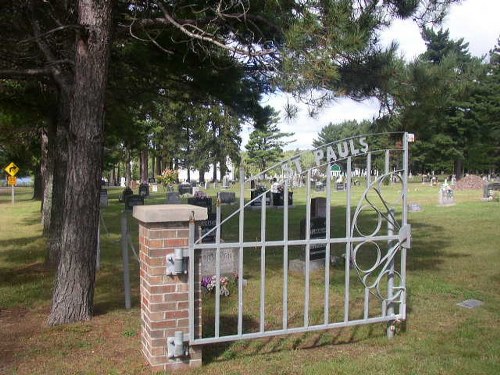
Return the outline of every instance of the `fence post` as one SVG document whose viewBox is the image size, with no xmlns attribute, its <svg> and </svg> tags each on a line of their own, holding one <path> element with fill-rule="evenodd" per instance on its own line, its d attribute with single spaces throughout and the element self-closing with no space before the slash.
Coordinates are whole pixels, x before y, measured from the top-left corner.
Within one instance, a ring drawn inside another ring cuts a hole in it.
<svg viewBox="0 0 500 375">
<path fill-rule="evenodd" d="M 194 217 L 194 221 L 207 220 L 207 208 L 183 204 L 175 205 L 156 205 L 134 206 L 133 215 L 139 222 L 141 317 L 141 334 L 142 350 L 153 371 L 169 371 L 191 367 L 201 366 L 202 355 L 201 346 L 186 346 L 189 339 L 189 316 L 190 312 L 189 299 L 189 278 L 196 276 L 182 273 L 170 275 L 172 269 L 168 263 L 182 254 L 181 249 L 187 249 L 189 245 L 189 223 Z M 201 332 L 201 316 L 192 317 L 195 324 L 194 328 L 197 332 Z M 196 309 L 198 315 L 201 315 L 201 309 Z M 195 287 L 200 288 L 199 283 L 195 283 Z"/>
</svg>

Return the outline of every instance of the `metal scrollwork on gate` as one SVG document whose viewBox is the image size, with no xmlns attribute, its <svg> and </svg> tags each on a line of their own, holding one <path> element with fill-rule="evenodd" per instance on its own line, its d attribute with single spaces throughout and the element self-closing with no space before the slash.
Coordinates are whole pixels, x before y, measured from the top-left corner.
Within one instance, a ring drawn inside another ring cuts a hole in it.
<svg viewBox="0 0 500 375">
<path fill-rule="evenodd" d="M 370 293 L 387 304 L 398 301 L 404 289 L 400 273 L 394 267 L 396 256 L 407 239 L 405 235 L 398 235 L 405 233 L 405 229 L 397 219 L 395 207 L 402 207 L 402 189 L 398 190 L 396 199 L 391 199 L 385 192 L 384 188 L 390 184 L 404 185 L 399 171 L 395 171 L 380 176 L 367 187 L 362 196 L 354 213 L 351 228 L 351 237 L 359 240 L 351 242 L 350 251 L 350 262 L 357 273 L 361 282 Z M 388 278 L 392 278 L 392 284 L 390 288 L 386 285 Z M 384 241 L 380 238 L 388 238 Z M 382 233 L 385 229 L 387 233 Z"/>
</svg>

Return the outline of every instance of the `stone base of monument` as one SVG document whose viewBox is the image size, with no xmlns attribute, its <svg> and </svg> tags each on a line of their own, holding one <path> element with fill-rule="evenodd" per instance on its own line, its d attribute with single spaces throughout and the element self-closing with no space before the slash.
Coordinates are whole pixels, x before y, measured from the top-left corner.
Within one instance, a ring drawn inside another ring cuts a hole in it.
<svg viewBox="0 0 500 375">
<path fill-rule="evenodd" d="M 289 272 L 305 273 L 306 265 L 306 264 L 305 260 L 299 259 L 289 260 Z M 323 259 L 316 259 L 314 260 L 310 260 L 309 264 L 309 268 L 310 272 L 313 272 L 319 270 L 324 269 L 325 265 L 325 260 Z"/>
</svg>

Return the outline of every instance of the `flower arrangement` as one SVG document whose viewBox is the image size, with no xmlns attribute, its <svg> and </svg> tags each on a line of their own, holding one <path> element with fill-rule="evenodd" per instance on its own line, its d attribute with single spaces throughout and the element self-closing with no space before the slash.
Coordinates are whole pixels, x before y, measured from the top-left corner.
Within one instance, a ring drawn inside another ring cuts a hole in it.
<svg viewBox="0 0 500 375">
<path fill-rule="evenodd" d="M 157 180 L 165 187 L 170 186 L 176 183 L 178 179 L 178 172 L 174 170 L 168 168 L 164 170 L 160 176 L 157 176 Z"/>
<path fill-rule="evenodd" d="M 201 199 L 207 199 L 208 197 L 206 193 L 203 191 L 199 190 L 195 192 L 194 197 L 194 198 Z"/>
<path fill-rule="evenodd" d="M 212 293 L 216 290 L 216 275 L 212 276 L 207 276 L 202 278 L 201 282 L 201 286 L 205 288 L 207 292 Z M 225 276 L 220 276 L 220 294 L 223 296 L 229 296 L 230 292 L 229 290 L 230 278 Z M 235 272 L 233 275 L 234 282 L 237 284 L 238 276 Z"/>
</svg>

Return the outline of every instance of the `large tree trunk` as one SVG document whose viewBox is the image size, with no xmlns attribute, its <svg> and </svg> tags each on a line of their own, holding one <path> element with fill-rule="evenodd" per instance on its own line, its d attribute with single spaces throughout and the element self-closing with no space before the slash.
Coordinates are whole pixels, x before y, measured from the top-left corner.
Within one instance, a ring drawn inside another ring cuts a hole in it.
<svg viewBox="0 0 500 375">
<path fill-rule="evenodd" d="M 126 158 L 125 165 L 125 182 L 128 187 L 132 188 L 132 179 L 131 160 L 130 151 L 127 149 L 125 152 L 126 155 L 125 160 Z"/>
<path fill-rule="evenodd" d="M 65 197 L 65 212 L 62 233 L 62 248 L 53 298 L 52 310 L 49 319 L 51 325 L 88 320 L 92 317 L 95 282 L 97 238 L 99 219 L 99 195 L 103 154 L 103 124 L 105 95 L 109 57 L 112 0 L 80 0 L 78 4 L 79 24 L 83 29 L 77 39 L 75 65 L 75 76 L 71 106 L 71 119 L 69 132 L 68 163 Z"/>
<path fill-rule="evenodd" d="M 454 173 L 457 179 L 459 179 L 463 177 L 464 171 L 464 160 L 460 159 L 456 159 L 454 163 Z"/>
<path fill-rule="evenodd" d="M 52 205 L 52 198 L 53 176 L 54 171 L 53 164 L 54 158 L 51 158 L 49 152 L 50 148 L 49 143 L 55 141 L 55 124 L 51 123 L 48 128 L 42 130 L 41 139 L 41 171 L 43 195 L 41 209 L 42 214 L 41 217 L 42 226 L 44 235 L 48 235 L 49 231 Z"/>
<path fill-rule="evenodd" d="M 33 200 L 38 200 L 42 201 L 43 195 L 43 187 L 41 173 L 41 166 L 40 164 L 36 166 L 35 165 L 34 176 L 34 183 Z"/>
<path fill-rule="evenodd" d="M 213 182 L 217 182 L 217 164 L 215 161 L 213 164 L 213 177 L 212 175 Z"/>
<path fill-rule="evenodd" d="M 146 149 L 142 150 L 140 155 L 141 175 L 141 183 L 147 183 L 148 181 L 148 151 L 149 150 Z"/>
<path fill-rule="evenodd" d="M 64 211 L 65 190 L 67 169 L 68 151 L 68 131 L 70 119 L 70 111 L 69 107 L 70 103 L 70 93 L 68 89 L 62 88 L 58 94 L 58 106 L 57 123 L 55 133 L 49 133 L 49 147 L 48 154 L 49 162 L 53 170 L 49 188 L 51 193 L 49 206 L 50 208 L 47 238 L 48 250 L 46 261 L 46 265 L 56 268 L 59 262 L 61 248 L 61 236 L 63 223 Z"/>
</svg>

